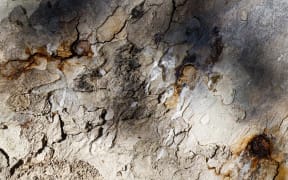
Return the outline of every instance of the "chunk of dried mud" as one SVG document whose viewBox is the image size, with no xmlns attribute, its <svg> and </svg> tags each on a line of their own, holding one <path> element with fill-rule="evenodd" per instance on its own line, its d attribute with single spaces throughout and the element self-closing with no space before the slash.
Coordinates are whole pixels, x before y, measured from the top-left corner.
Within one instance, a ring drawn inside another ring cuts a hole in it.
<svg viewBox="0 0 288 180">
<path fill-rule="evenodd" d="M 103 179 L 98 170 L 89 164 L 83 161 L 79 161 L 69 162 L 65 160 L 53 160 L 55 159 L 48 161 L 35 164 L 30 163 L 24 164 L 22 162 L 22 165 L 13 171 L 11 178 L 12 179 L 52 179 L 95 179 L 99 180 Z"/>
</svg>

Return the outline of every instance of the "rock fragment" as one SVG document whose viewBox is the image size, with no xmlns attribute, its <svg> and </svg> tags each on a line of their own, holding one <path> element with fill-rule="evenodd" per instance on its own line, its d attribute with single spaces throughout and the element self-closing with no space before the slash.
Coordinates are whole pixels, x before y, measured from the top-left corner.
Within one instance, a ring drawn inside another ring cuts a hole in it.
<svg viewBox="0 0 288 180">
<path fill-rule="evenodd" d="M 47 132 L 48 144 L 51 144 L 56 143 L 62 140 L 64 135 L 62 131 L 63 131 L 62 128 L 60 117 L 57 113 L 56 116 L 55 114 L 52 120 L 52 123 L 50 123 L 47 129 Z"/>
<path fill-rule="evenodd" d="M 99 42 L 107 42 L 112 40 L 117 33 L 119 33 L 125 24 L 127 16 L 127 15 L 123 9 L 121 8 L 117 8 L 113 15 L 108 18 L 105 22 L 97 31 L 97 38 Z"/>
</svg>

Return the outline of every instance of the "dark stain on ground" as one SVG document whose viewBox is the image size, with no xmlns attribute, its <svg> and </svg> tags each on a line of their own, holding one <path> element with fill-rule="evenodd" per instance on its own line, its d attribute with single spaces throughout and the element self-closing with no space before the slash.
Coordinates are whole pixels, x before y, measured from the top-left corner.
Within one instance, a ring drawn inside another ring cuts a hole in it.
<svg viewBox="0 0 288 180">
<path fill-rule="evenodd" d="M 212 41 L 210 47 L 211 48 L 210 57 L 208 60 L 208 63 L 216 64 L 214 63 L 218 62 L 219 58 L 222 53 L 224 47 L 224 43 L 222 41 L 222 36 L 220 35 L 220 31 L 218 27 L 214 27 L 212 31 Z"/>
<path fill-rule="evenodd" d="M 268 158 L 270 157 L 271 151 L 271 145 L 272 147 L 270 140 L 266 134 L 259 134 L 261 135 L 257 135 L 251 139 L 247 146 L 247 150 L 252 157 L 255 157 L 259 159 Z"/>
<path fill-rule="evenodd" d="M 142 2 L 142 3 L 138 5 L 134 8 L 132 9 L 131 14 L 131 18 L 134 19 L 140 19 L 144 14 L 143 5 L 144 7 L 144 2 Z"/>
<path fill-rule="evenodd" d="M 265 64 L 261 62 L 264 58 L 268 58 L 265 55 L 264 48 L 261 42 L 256 39 L 252 37 L 247 40 L 239 58 L 238 61 L 243 68 L 244 68 L 246 72 L 249 76 L 252 82 L 250 83 L 255 86 L 260 88 L 269 86 L 268 82 L 271 82 L 274 77 L 268 64 Z"/>
<path fill-rule="evenodd" d="M 42 0 L 37 10 L 33 13 L 29 19 L 31 25 L 40 25 L 44 27 L 46 31 L 47 30 L 52 33 L 57 33 L 55 34 L 62 33 L 63 30 L 64 32 L 63 26 L 64 28 L 63 23 L 71 22 L 72 21 L 76 18 L 82 14 L 82 11 L 85 5 L 88 1 L 84 0 L 84 2 L 80 0 L 54 0 L 52 1 Z"/>
<path fill-rule="evenodd" d="M 161 41 L 162 41 L 164 37 L 163 33 L 156 33 L 153 38 L 154 41 L 157 46 Z"/>
<path fill-rule="evenodd" d="M 286 66 L 285 63 L 281 63 L 283 67 L 278 67 L 276 60 L 270 57 L 269 58 L 268 49 L 265 49 L 264 45 L 266 42 L 261 41 L 253 37 L 247 36 L 245 42 L 242 48 L 240 56 L 237 61 L 240 67 L 239 68 L 243 69 L 243 75 L 249 78 L 244 83 L 239 86 L 235 97 L 235 101 L 239 103 L 244 107 L 247 114 L 246 120 L 253 116 L 261 116 L 264 111 L 270 110 L 273 103 L 281 98 L 286 90 L 282 89 L 282 85 L 286 78 L 285 71 L 280 70 Z"/>
<path fill-rule="evenodd" d="M 94 88 L 93 83 L 92 85 L 89 81 L 90 78 L 88 74 L 83 74 L 85 75 L 80 75 L 80 77 L 75 78 L 74 81 L 75 85 L 73 89 L 74 91 L 81 92 L 92 92 Z"/>
<path fill-rule="evenodd" d="M 97 69 L 90 69 L 83 73 L 84 74 L 79 74 L 73 81 L 74 83 L 73 90 L 79 92 L 91 92 L 97 89 L 96 86 L 97 86 L 97 82 L 101 77 L 102 79 L 103 75 L 100 71 L 99 68 L 95 68 Z"/>
<path fill-rule="evenodd" d="M 45 48 L 41 48 L 41 47 L 36 50 L 38 51 L 32 54 L 31 50 L 28 48 L 25 49 L 26 54 L 30 56 L 25 60 L 21 60 L 15 59 L 17 60 L 11 60 L 5 63 L 1 64 L 0 65 L 0 74 L 10 80 L 12 80 L 16 79 L 20 77 L 22 73 L 24 73 L 31 69 L 33 66 L 37 66 L 37 65 L 41 59 L 41 58 L 45 58 L 48 61 L 52 60 L 52 57 L 49 56 Z"/>
</svg>

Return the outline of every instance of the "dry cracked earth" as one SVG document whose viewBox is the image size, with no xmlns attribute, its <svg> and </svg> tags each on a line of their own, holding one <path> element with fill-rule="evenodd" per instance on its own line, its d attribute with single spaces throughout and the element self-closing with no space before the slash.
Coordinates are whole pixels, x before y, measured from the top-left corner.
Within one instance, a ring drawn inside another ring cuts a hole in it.
<svg viewBox="0 0 288 180">
<path fill-rule="evenodd" d="M 29 179 L 38 180 L 54 179 L 102 179 L 106 180 L 125 179 L 169 180 L 184 179 L 200 180 L 229 179 L 283 180 L 288 179 L 288 138 L 287 134 L 288 126 L 288 71 L 288 0 L 282 0 L 25 0 L 0 0 L 0 179 Z"/>
</svg>

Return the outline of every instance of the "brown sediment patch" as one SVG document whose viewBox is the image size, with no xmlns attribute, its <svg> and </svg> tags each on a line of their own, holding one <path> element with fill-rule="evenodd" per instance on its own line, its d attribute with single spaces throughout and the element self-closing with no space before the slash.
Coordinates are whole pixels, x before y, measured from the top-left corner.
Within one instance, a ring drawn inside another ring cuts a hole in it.
<svg viewBox="0 0 288 180">
<path fill-rule="evenodd" d="M 168 98 L 169 99 L 165 102 L 165 106 L 168 108 L 172 108 L 176 107 L 178 102 L 179 96 L 184 86 L 188 86 L 191 90 L 192 89 L 195 87 L 198 77 L 197 73 L 197 69 L 194 66 L 190 65 L 182 65 L 177 68 L 176 69 L 176 74 L 175 74 L 177 79 L 175 84 L 174 85 L 174 92 L 172 96 Z"/>
<path fill-rule="evenodd" d="M 73 55 L 71 50 L 71 46 L 72 42 L 64 41 L 64 43 L 63 41 L 57 49 L 56 52 L 57 52 L 57 56 L 61 58 L 68 58 L 72 56 Z"/>
<path fill-rule="evenodd" d="M 32 122 L 32 120 L 30 119 L 20 124 L 20 126 L 23 130 L 24 127 L 24 129 L 28 129 Z"/>
<path fill-rule="evenodd" d="M 176 84 L 179 88 L 184 85 L 193 86 L 195 85 L 195 82 L 197 78 L 197 71 L 195 67 L 191 65 L 186 65 L 188 66 L 179 67 L 181 68 L 180 71 L 180 75 L 177 80 Z"/>
<path fill-rule="evenodd" d="M 278 169 L 278 173 L 276 177 L 275 176 L 275 180 L 287 180 L 288 178 L 288 167 L 282 164 L 281 164 Z"/>
<path fill-rule="evenodd" d="M 32 50 L 28 48 L 25 49 L 26 54 L 30 55 L 29 56 L 26 60 L 18 60 L 20 59 L 12 60 L 8 61 L 0 65 L 0 72 L 1 76 L 6 78 L 10 80 L 13 80 L 18 78 L 22 75 L 21 74 L 38 66 L 44 61 L 48 61 L 52 60 L 52 57 L 47 53 L 46 48 L 42 47 L 38 48 L 37 48 L 35 53 L 32 53 Z"/>
<path fill-rule="evenodd" d="M 16 79 L 25 71 L 25 67 L 29 66 L 30 62 L 26 61 L 19 60 L 15 60 L 13 61 L 9 61 L 5 63 L 0 65 L 0 72 L 1 76 L 7 78 L 8 80 L 12 80 Z"/>
<path fill-rule="evenodd" d="M 176 89 L 175 88 L 173 95 L 170 97 L 168 99 L 165 103 L 165 106 L 168 108 L 173 108 L 177 106 L 179 95 Z"/>
</svg>

